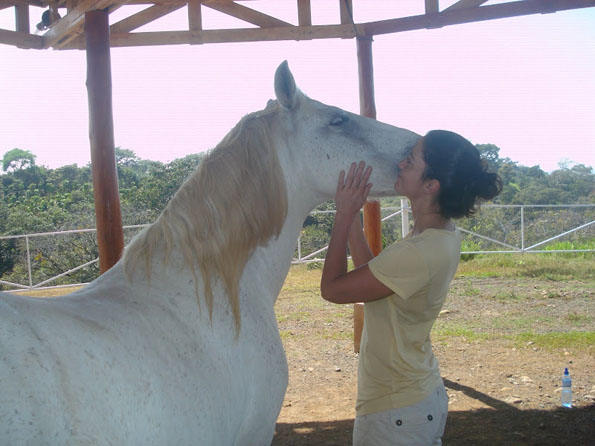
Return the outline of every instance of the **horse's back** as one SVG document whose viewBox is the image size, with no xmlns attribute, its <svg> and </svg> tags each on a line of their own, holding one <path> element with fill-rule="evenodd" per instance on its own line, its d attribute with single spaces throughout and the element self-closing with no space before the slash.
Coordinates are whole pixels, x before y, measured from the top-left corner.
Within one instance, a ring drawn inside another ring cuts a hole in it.
<svg viewBox="0 0 595 446">
<path fill-rule="evenodd" d="M 0 444 L 41 444 L 51 437 L 54 443 L 66 442 L 68 437 L 60 426 L 66 426 L 63 393 L 61 387 L 60 377 L 55 371 L 59 367 L 53 355 L 48 353 L 51 349 L 29 316 L 30 308 L 36 306 L 33 300 L 5 293 L 0 293 L 0 383 L 2 398 L 0 408 Z"/>
<path fill-rule="evenodd" d="M 223 321 L 196 321 L 196 331 L 189 332 L 169 310 L 162 306 L 144 306 L 143 302 L 120 301 L 106 296 L 112 294 L 108 287 L 95 284 L 75 296 L 57 299 L 36 299 L 4 294 L 0 298 L 0 392 L 0 444 L 137 444 L 165 444 L 177 437 L 181 444 L 252 444 L 247 438 L 255 440 L 254 444 L 265 444 L 272 433 L 258 432 L 259 421 L 266 414 L 274 419 L 278 413 L 278 406 L 266 407 L 262 403 L 271 387 L 285 387 L 287 375 L 271 379 L 270 358 L 259 350 L 265 339 L 258 331 L 249 342 L 243 336 L 236 341 L 232 333 L 222 337 L 216 329 Z M 284 363 L 283 349 L 280 345 L 273 347 L 276 359 Z M 247 323 L 242 334 L 251 331 Z"/>
</svg>

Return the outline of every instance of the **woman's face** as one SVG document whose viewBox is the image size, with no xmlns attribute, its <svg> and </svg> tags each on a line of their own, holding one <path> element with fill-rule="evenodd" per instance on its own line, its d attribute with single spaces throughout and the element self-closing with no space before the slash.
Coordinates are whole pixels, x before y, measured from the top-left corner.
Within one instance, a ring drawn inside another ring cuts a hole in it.
<svg viewBox="0 0 595 446">
<path fill-rule="evenodd" d="M 423 154 L 423 138 L 421 138 L 412 150 L 407 158 L 403 159 L 399 164 L 400 171 L 396 182 L 395 183 L 395 190 L 398 195 L 405 196 L 410 199 L 414 198 L 421 192 L 424 181 L 424 172 L 426 168 L 426 163 Z"/>
</svg>

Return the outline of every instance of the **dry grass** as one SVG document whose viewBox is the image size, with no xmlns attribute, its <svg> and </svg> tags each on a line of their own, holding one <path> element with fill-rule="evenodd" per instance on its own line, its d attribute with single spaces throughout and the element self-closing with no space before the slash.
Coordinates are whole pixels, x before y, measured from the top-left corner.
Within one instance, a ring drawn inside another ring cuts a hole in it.
<svg viewBox="0 0 595 446">
<path fill-rule="evenodd" d="M 10 292 L 14 294 L 20 295 L 24 295 L 32 297 L 42 298 L 55 297 L 69 294 L 81 288 L 80 284 L 79 286 L 74 286 L 60 287 L 40 289 L 11 291 Z"/>
</svg>

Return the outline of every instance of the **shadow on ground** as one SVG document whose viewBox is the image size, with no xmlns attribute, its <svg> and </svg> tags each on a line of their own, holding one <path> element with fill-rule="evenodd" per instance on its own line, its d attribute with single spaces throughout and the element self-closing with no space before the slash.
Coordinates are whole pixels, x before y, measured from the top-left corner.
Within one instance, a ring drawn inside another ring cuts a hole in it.
<svg viewBox="0 0 595 446">
<path fill-rule="evenodd" d="M 561 408 L 554 410 L 523 410 L 466 386 L 445 379 L 445 384 L 448 388 L 462 392 L 486 404 L 490 408 L 467 411 L 450 411 L 443 441 L 444 445 L 503 445 L 528 446 L 595 445 L 595 405 L 586 406 L 570 409 Z M 326 422 L 282 423 L 277 424 L 273 446 L 350 446 L 351 442 L 353 419 Z"/>
</svg>

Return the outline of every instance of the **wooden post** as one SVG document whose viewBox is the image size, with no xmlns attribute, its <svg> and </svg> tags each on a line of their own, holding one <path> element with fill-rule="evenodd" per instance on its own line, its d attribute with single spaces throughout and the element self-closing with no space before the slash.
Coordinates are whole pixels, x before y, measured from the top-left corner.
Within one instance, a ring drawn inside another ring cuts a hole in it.
<svg viewBox="0 0 595 446">
<path fill-rule="evenodd" d="M 340 8 L 340 18 L 341 24 L 352 24 L 353 22 L 352 11 L 353 11 L 352 6 L 352 0 L 339 0 Z"/>
<path fill-rule="evenodd" d="M 188 3 L 188 11 L 189 31 L 202 31 L 202 19 L 201 2 L 198 0 L 189 0 Z"/>
<path fill-rule="evenodd" d="M 298 20 L 299 26 L 312 26 L 311 13 L 311 9 L 310 0 L 298 0 Z"/>
<path fill-rule="evenodd" d="M 357 38 L 357 48 L 359 76 L 360 114 L 367 117 L 375 119 L 376 115 L 374 92 L 373 69 L 372 46 L 373 41 L 371 37 Z M 375 256 L 379 254 L 382 249 L 381 219 L 380 206 L 379 202 L 367 202 L 364 206 L 364 234 L 372 252 Z M 360 341 L 363 327 L 364 311 L 364 307 L 363 303 L 356 303 L 354 306 L 354 351 L 359 352 Z"/>
<path fill-rule="evenodd" d="M 16 32 L 30 33 L 29 14 L 29 5 L 15 5 L 15 12 Z"/>
<path fill-rule="evenodd" d="M 123 233 L 115 156 L 112 103 L 109 25 L 107 9 L 85 12 L 85 30 L 87 65 L 87 86 L 89 106 L 89 131 L 97 231 L 99 253 L 100 273 L 107 271 L 118 261 L 123 251 Z"/>
</svg>

